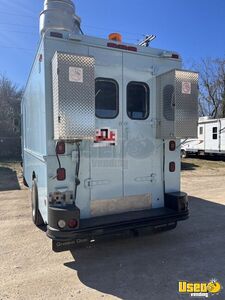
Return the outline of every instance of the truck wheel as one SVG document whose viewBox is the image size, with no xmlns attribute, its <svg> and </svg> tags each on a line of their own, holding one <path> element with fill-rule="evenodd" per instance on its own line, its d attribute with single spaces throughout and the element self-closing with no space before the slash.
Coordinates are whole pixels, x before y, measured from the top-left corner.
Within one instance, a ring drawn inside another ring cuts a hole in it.
<svg viewBox="0 0 225 300">
<path fill-rule="evenodd" d="M 26 180 L 24 176 L 23 177 L 23 185 L 27 187 L 29 187 Z"/>
<path fill-rule="evenodd" d="M 40 226 L 44 225 L 44 222 L 40 213 L 38 206 L 38 191 L 37 186 L 36 179 L 33 179 L 32 184 L 31 198 L 32 210 L 32 218 L 33 222 L 36 226 Z"/>
<path fill-rule="evenodd" d="M 187 158 L 188 156 L 186 151 L 185 150 L 181 150 L 181 158 Z"/>
</svg>

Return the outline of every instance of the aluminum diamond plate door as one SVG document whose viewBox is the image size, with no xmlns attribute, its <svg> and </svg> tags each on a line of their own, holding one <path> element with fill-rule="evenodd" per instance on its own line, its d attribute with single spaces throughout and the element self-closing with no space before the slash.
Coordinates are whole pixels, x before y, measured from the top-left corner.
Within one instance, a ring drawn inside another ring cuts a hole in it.
<svg viewBox="0 0 225 300">
<path fill-rule="evenodd" d="M 157 77 L 157 118 L 158 122 L 157 131 L 157 138 L 163 139 L 178 138 L 197 138 L 198 109 L 198 73 L 180 70 L 172 70 L 163 74 L 162 74 Z"/>
<path fill-rule="evenodd" d="M 194 72 L 183 71 L 181 70 L 175 70 L 175 85 L 176 89 L 175 98 L 175 136 L 181 138 L 193 138 L 197 137 L 198 113 L 198 74 Z"/>
<path fill-rule="evenodd" d="M 54 140 L 82 140 L 95 139 L 95 61 L 93 57 L 82 56 L 65 53 L 56 52 L 52 61 L 53 95 L 54 128 Z"/>
</svg>

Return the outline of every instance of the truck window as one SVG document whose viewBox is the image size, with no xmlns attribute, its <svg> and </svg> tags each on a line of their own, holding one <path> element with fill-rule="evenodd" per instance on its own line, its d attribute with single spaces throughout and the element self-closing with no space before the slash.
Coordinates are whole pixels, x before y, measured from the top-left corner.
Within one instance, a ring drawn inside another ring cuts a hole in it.
<svg viewBox="0 0 225 300">
<path fill-rule="evenodd" d="M 95 103 L 96 117 L 100 118 L 111 119 L 116 118 L 119 112 L 119 88 L 118 84 L 115 80 L 111 79 L 101 78 L 97 78 L 96 81 L 95 86 L 95 90 L 96 96 Z"/>
<path fill-rule="evenodd" d="M 130 119 L 139 120 L 143 120 L 148 118 L 149 114 L 149 96 L 150 94 L 148 85 L 144 83 L 140 82 L 130 82 L 127 86 L 127 112 L 128 116 Z"/>
<path fill-rule="evenodd" d="M 174 86 L 172 85 L 166 85 L 163 90 L 163 114 L 165 119 L 169 121 L 174 121 L 174 113 L 175 109 L 174 104 Z"/>
<path fill-rule="evenodd" d="M 203 126 L 199 127 L 199 134 L 202 135 L 203 133 L 203 127 L 201 127 Z"/>
<path fill-rule="evenodd" d="M 218 128 L 217 127 L 213 127 L 212 130 L 212 134 L 213 140 L 216 140 L 218 137 Z"/>
</svg>

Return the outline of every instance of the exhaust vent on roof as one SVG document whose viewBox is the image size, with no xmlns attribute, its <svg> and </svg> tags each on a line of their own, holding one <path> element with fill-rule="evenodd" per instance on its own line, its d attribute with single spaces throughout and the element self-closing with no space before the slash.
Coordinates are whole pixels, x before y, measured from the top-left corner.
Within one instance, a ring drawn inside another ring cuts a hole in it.
<svg viewBox="0 0 225 300">
<path fill-rule="evenodd" d="M 75 7 L 74 3 L 70 0 L 45 0 L 44 5 L 44 10 L 41 12 L 40 17 L 40 34 L 42 35 L 48 31 L 50 30 L 57 31 L 57 30 L 61 31 L 65 31 L 77 34 L 81 33 L 80 32 L 80 26 L 81 20 L 75 13 Z"/>
</svg>

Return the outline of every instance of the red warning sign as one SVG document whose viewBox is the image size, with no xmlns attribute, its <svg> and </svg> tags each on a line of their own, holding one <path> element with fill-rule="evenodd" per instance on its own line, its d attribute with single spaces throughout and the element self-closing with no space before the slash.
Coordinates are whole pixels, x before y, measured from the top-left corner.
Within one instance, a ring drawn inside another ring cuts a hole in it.
<svg viewBox="0 0 225 300">
<path fill-rule="evenodd" d="M 108 128 L 104 128 L 100 129 L 97 129 L 96 132 L 96 138 L 94 142 L 94 146 L 116 146 L 117 144 L 117 130 Z"/>
<path fill-rule="evenodd" d="M 185 94 L 191 94 L 191 82 L 182 82 L 182 93 Z"/>
</svg>

